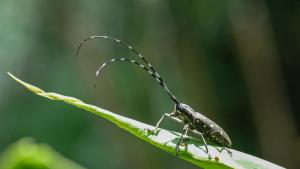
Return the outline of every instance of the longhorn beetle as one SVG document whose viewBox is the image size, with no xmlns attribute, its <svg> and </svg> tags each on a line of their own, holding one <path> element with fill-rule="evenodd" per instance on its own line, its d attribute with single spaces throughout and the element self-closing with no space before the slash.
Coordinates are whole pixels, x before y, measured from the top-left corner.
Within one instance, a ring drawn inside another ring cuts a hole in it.
<svg viewBox="0 0 300 169">
<path fill-rule="evenodd" d="M 156 125 L 155 132 L 164 118 L 164 117 L 168 117 L 177 122 L 184 124 L 181 136 L 176 146 L 176 154 L 178 157 L 179 147 L 183 141 L 184 137 L 186 137 L 189 130 L 194 134 L 201 137 L 205 146 L 205 151 L 211 159 L 205 138 L 218 145 L 224 147 L 221 151 L 224 149 L 231 155 L 233 154 L 226 148 L 230 148 L 232 143 L 229 137 L 225 131 L 221 127 L 211 120 L 202 114 L 193 110 L 189 105 L 182 103 L 171 93 L 166 84 L 158 73 L 148 61 L 138 51 L 129 45 L 117 39 L 111 37 L 105 36 L 92 36 L 83 40 L 78 47 L 76 54 L 77 57 L 80 50 L 84 43 L 89 40 L 99 38 L 111 40 L 120 44 L 126 47 L 137 55 L 143 62 L 147 64 L 147 67 L 134 60 L 126 58 L 114 58 L 107 62 L 103 63 L 100 67 L 96 72 L 96 77 L 98 77 L 102 69 L 106 66 L 110 64 L 115 62 L 122 61 L 135 64 L 149 73 L 159 84 L 170 97 L 175 104 L 174 109 L 171 113 L 167 113 L 163 114 L 159 120 Z"/>
</svg>

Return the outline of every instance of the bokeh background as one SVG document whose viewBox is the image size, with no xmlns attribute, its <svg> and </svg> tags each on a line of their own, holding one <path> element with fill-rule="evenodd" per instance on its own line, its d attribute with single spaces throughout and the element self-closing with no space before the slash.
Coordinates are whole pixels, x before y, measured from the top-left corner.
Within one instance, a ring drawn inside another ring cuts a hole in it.
<svg viewBox="0 0 300 169">
<path fill-rule="evenodd" d="M 136 138 L 107 121 L 71 106 L 38 97 L 29 92 L 7 76 L 6 71 L 12 72 L 18 77 L 43 89 L 79 98 L 87 102 L 123 115 L 154 125 L 163 113 L 172 111 L 174 104 L 151 77 L 133 65 L 119 63 L 108 67 L 97 81 L 97 90 L 93 88 L 96 70 L 103 62 L 115 57 L 124 57 L 137 58 L 125 48 L 108 40 L 92 40 L 83 47 L 80 55 L 76 58 L 75 51 L 81 40 L 92 35 L 107 35 L 115 37 L 134 46 L 146 56 L 164 79 L 173 93 L 181 100 L 220 124 L 229 134 L 233 142 L 233 148 L 259 157 L 289 168 L 299 168 L 300 142 L 299 136 L 300 122 L 300 1 L 295 0 L 283 1 L 194 0 L 190 1 L 158 0 L 93 0 L 89 1 L 79 0 L 67 1 L 51 0 L 0 0 L 0 152 L 4 151 L 7 146 L 26 136 L 34 137 L 38 142 L 46 143 L 66 157 L 90 169 L 106 168 L 111 169 L 124 168 L 163 169 L 196 168 L 195 166 L 162 151 Z M 161 126 L 165 128 L 180 131 L 182 126 L 166 119 Z"/>
</svg>

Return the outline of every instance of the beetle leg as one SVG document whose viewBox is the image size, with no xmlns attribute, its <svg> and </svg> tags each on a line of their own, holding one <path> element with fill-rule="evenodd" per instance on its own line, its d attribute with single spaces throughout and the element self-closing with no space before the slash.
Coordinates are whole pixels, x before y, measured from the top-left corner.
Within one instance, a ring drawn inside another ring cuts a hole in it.
<svg viewBox="0 0 300 169">
<path fill-rule="evenodd" d="M 148 132 L 155 133 L 157 132 L 160 124 L 166 115 L 167 117 L 171 116 L 167 113 L 163 114 L 162 116 L 157 123 L 154 130 L 148 129 L 146 129 Z"/>
<path fill-rule="evenodd" d="M 178 151 L 179 153 L 179 147 L 181 143 L 184 136 L 186 136 L 189 126 L 190 125 L 186 124 L 183 129 L 181 136 L 177 144 L 176 145 L 176 156 L 178 157 L 179 156 Z"/>
<path fill-rule="evenodd" d="M 221 150 L 217 149 L 220 153 L 224 150 L 232 157 L 232 152 L 226 147 L 222 147 L 222 149 Z"/>
<path fill-rule="evenodd" d="M 155 128 L 155 132 L 157 130 L 160 124 L 164 118 L 165 116 L 169 116 L 169 114 L 167 113 L 163 114 L 162 116 L 157 123 Z"/>
<path fill-rule="evenodd" d="M 211 155 L 210 155 L 206 141 L 203 135 L 204 134 L 196 130 L 192 130 L 193 133 L 201 137 L 205 147 L 206 151 L 206 152 L 208 155 L 211 160 Z"/>
<path fill-rule="evenodd" d="M 172 116 L 176 116 L 177 115 L 176 111 L 177 113 L 177 108 L 175 103 L 173 111 L 169 114 Z"/>
<path fill-rule="evenodd" d="M 226 147 L 224 147 L 224 148 L 231 157 L 233 157 L 232 154 L 232 152 Z"/>
<path fill-rule="evenodd" d="M 177 120 L 180 120 L 176 118 L 176 114 L 177 108 L 176 110 L 176 106 L 175 104 L 174 109 L 171 113 L 166 113 L 162 115 L 162 116 L 157 123 L 154 131 L 156 131 L 159 127 L 160 123 L 161 123 L 165 116 L 169 117 L 174 120 L 175 118 L 175 122 L 176 121 L 180 123 L 182 122 Z"/>
<path fill-rule="evenodd" d="M 184 134 L 182 138 L 182 142 L 184 146 L 186 143 L 185 142 L 189 141 L 189 139 L 187 135 L 187 134 L 189 130 L 189 129 L 187 129 Z M 187 123 L 186 125 L 188 125 Z M 187 127 L 189 128 L 189 126 Z"/>
<path fill-rule="evenodd" d="M 170 114 L 166 114 L 164 115 L 174 121 L 182 124 L 184 122 L 176 116 L 174 116 Z"/>
</svg>

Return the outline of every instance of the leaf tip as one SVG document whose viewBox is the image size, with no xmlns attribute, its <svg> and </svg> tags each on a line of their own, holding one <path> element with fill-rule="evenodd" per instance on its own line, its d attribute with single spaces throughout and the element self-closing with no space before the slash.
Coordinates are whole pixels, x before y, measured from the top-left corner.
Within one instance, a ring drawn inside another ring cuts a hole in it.
<svg viewBox="0 0 300 169">
<path fill-rule="evenodd" d="M 44 91 L 39 88 L 38 88 L 27 83 L 19 79 L 9 72 L 7 72 L 8 75 L 16 81 L 21 84 L 34 93 L 44 93 Z"/>
</svg>

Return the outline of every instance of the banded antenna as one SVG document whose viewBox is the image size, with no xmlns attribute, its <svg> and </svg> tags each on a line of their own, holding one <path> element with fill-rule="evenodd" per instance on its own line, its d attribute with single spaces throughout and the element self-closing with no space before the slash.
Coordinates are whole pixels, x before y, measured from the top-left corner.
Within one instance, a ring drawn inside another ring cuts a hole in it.
<svg viewBox="0 0 300 169">
<path fill-rule="evenodd" d="M 76 54 L 77 57 L 78 55 L 80 50 L 84 43 L 85 43 L 90 40 L 98 38 L 103 39 L 108 39 L 118 43 L 126 47 L 131 51 L 136 54 L 139 58 L 143 60 L 143 62 L 145 62 L 152 71 L 153 72 L 155 73 L 158 78 L 161 78 L 159 74 L 157 73 L 153 67 L 144 57 L 145 56 L 142 56 L 140 52 L 139 52 L 131 46 L 123 42 L 118 39 L 112 38 L 114 37 L 104 36 L 92 36 L 90 37 L 85 39 L 81 41 L 80 45 L 78 47 Z"/>
<path fill-rule="evenodd" d="M 134 60 L 126 58 L 114 58 L 109 61 L 102 64 L 96 72 L 96 78 L 99 77 L 101 70 L 108 65 L 112 63 L 120 61 L 124 61 L 128 63 L 132 63 L 138 66 L 150 74 L 159 84 L 159 85 L 163 87 L 167 93 L 176 104 L 178 104 L 180 103 L 175 96 L 171 93 L 166 85 L 161 79 L 156 76 L 157 72 L 155 74 L 154 72 L 150 70 L 146 67 L 138 62 Z"/>
<path fill-rule="evenodd" d="M 154 68 L 147 60 L 143 55 L 131 46 L 119 40 L 112 37 L 106 36 L 92 36 L 90 37 L 85 39 L 81 41 L 80 45 L 78 47 L 76 52 L 76 56 L 78 56 L 81 48 L 86 42 L 90 40 L 99 38 L 102 39 L 108 39 L 118 43 L 126 47 L 131 51 L 137 55 L 143 62 L 145 62 L 150 69 L 153 74 L 152 76 L 157 80 L 159 80 L 161 82 L 161 86 L 165 89 L 170 96 L 173 101 L 177 104 L 181 103 L 177 100 L 177 99 L 169 90 L 167 86 L 160 76 Z M 141 65 L 143 64 L 138 64 Z"/>
</svg>

